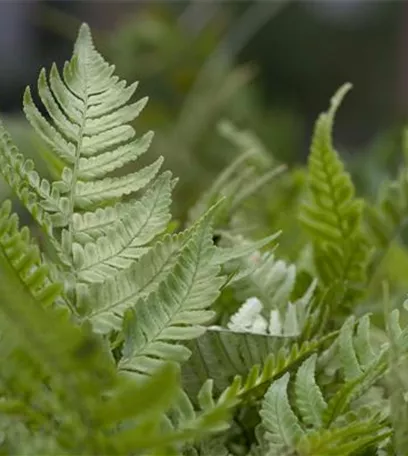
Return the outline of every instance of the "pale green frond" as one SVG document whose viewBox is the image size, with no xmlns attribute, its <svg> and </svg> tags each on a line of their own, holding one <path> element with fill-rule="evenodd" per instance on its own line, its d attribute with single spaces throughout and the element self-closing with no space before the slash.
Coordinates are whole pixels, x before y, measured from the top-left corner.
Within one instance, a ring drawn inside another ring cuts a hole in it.
<svg viewBox="0 0 408 456">
<path fill-rule="evenodd" d="M 92 98 L 92 102 L 89 109 L 89 118 L 96 118 L 108 114 L 126 104 L 131 98 L 135 92 L 138 86 L 138 82 L 135 82 L 126 87 L 126 81 L 117 81 L 102 94 L 93 96 Z"/>
<path fill-rule="evenodd" d="M 284 451 L 288 449 L 294 449 L 299 441 L 304 435 L 304 431 L 301 426 L 289 403 L 287 390 L 290 374 L 287 373 L 271 385 L 266 394 L 262 403 L 262 407 L 260 413 L 262 420 L 262 424 L 266 431 L 266 438 L 269 442 L 270 448 L 276 451 Z"/>
<path fill-rule="evenodd" d="M 82 284 L 77 284 L 78 307 L 83 315 L 90 319 L 96 331 L 105 333 L 111 330 L 120 328 L 123 314 L 126 309 L 132 306 L 142 297 L 146 296 L 156 290 L 160 284 L 164 281 L 173 270 L 178 261 L 180 256 L 193 234 L 197 232 L 202 224 L 208 223 L 208 213 L 190 229 L 178 234 L 164 236 L 161 240 L 155 243 L 153 247 L 129 268 L 109 277 L 101 284 L 97 283 L 88 285 Z"/>
<path fill-rule="evenodd" d="M 315 372 L 317 356 L 315 353 L 303 363 L 297 372 L 295 386 L 296 405 L 304 422 L 308 425 L 318 428 L 322 426 L 322 417 L 327 405 L 324 399 L 321 391 L 315 380 Z"/>
<path fill-rule="evenodd" d="M 131 264 L 145 253 L 149 242 L 156 236 L 164 230 L 170 219 L 169 209 L 171 202 L 171 173 L 164 173 L 155 183 L 151 189 L 139 200 L 132 207 L 122 220 L 117 221 L 110 227 L 104 230 L 104 235 L 99 237 L 95 242 L 89 242 L 82 246 L 74 242 L 74 265 L 77 272 L 77 276 L 80 281 L 91 282 L 100 282 L 122 269 L 127 269 Z"/>
<path fill-rule="evenodd" d="M 110 229 L 131 211 L 134 205 L 138 204 L 138 201 L 132 201 L 124 203 L 119 202 L 111 206 L 96 209 L 95 211 L 80 213 L 75 213 L 73 216 L 73 221 L 74 241 L 85 245 L 88 242 L 94 242 L 96 239 L 105 234 L 106 230 Z"/>
<path fill-rule="evenodd" d="M 211 260 L 215 252 L 211 236 L 211 226 L 208 220 L 195 231 L 183 250 L 171 274 L 159 286 L 157 291 L 152 293 L 145 299 L 140 299 L 129 313 L 129 318 L 126 327 L 133 330 L 127 330 L 123 352 L 123 356 L 119 364 L 121 370 L 132 372 L 149 374 L 161 362 L 166 360 L 185 361 L 186 355 L 179 356 L 180 350 L 174 342 L 196 338 L 206 330 L 201 326 L 210 320 L 214 314 L 209 307 L 218 295 L 223 281 L 219 276 L 219 267 L 212 265 Z"/>
<path fill-rule="evenodd" d="M 65 63 L 62 78 L 54 64 L 47 76 L 46 70 L 41 71 L 38 81 L 38 95 L 48 115 L 44 117 L 35 105 L 29 87 L 24 94 L 24 111 L 34 130 L 45 143 L 49 154 L 53 154 L 60 162 L 60 174 L 52 184 L 41 178 L 26 164 L 27 172 L 22 177 L 22 187 L 27 180 L 27 189 L 40 196 L 38 206 L 57 228 L 59 247 L 64 253 L 59 255 L 65 269 L 70 271 L 70 289 L 76 288 L 72 280 L 103 280 L 115 270 L 127 268 L 145 252 L 141 247 L 145 234 L 139 232 L 148 207 L 133 220 L 136 211 L 145 205 L 145 200 L 134 206 L 131 201 L 113 206 L 120 199 L 145 189 L 158 175 L 163 159 L 159 158 L 153 163 L 138 170 L 124 175 L 116 176 L 111 173 L 136 161 L 148 148 L 152 139 L 151 131 L 134 140 L 135 132 L 130 124 L 140 113 L 146 104 L 147 97 L 128 104 L 138 84 L 128 85 L 114 74 L 114 66 L 107 63 L 94 47 L 89 27 L 85 23 L 80 29 L 71 61 Z M 145 243 L 165 228 L 164 222 L 157 226 L 145 225 L 145 231 L 152 229 Z M 158 204 L 150 222 L 159 216 L 158 211 L 163 208 L 162 220 L 168 219 L 168 208 Z M 5 154 L 12 155 L 8 147 Z M 11 163 L 12 168 L 20 165 Z"/>
<path fill-rule="evenodd" d="M 46 72 L 44 68 L 43 68 L 40 73 L 38 81 L 38 93 L 42 102 L 48 113 L 63 137 L 70 141 L 75 141 L 80 134 L 80 127 L 78 124 L 69 122 L 69 121 L 65 114 L 55 99 L 47 83 Z M 38 116 L 38 112 L 32 112 L 35 110 L 30 92 L 28 91 L 26 103 L 31 105 L 31 114 Z"/>
<path fill-rule="evenodd" d="M 86 137 L 90 137 L 99 135 L 106 131 L 112 130 L 119 127 L 124 124 L 131 122 L 137 117 L 146 105 L 148 100 L 147 96 L 132 104 L 124 106 L 114 111 L 114 112 L 100 117 L 92 118 L 88 121 L 84 128 L 83 133 Z"/>
<path fill-rule="evenodd" d="M 78 306 L 82 311 L 93 323 L 95 330 L 105 332 L 114 328 L 119 329 L 121 325 L 121 317 L 126 309 L 134 305 L 139 298 L 154 291 L 170 272 L 176 263 L 184 244 L 182 240 L 185 236 L 175 236 L 167 235 L 162 242 L 159 242 L 127 270 L 121 271 L 117 275 L 108 278 L 101 284 L 95 284 L 89 285 L 77 284 Z"/>
</svg>

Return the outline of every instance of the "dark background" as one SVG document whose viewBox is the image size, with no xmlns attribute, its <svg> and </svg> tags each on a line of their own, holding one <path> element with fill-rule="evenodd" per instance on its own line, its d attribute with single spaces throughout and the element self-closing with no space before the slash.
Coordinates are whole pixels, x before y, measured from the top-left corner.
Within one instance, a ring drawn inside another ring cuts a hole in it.
<svg viewBox="0 0 408 456">
<path fill-rule="evenodd" d="M 34 84 L 40 68 L 54 61 L 60 64 L 70 56 L 77 27 L 83 21 L 88 21 L 94 32 L 113 39 L 124 23 L 131 17 L 140 17 L 145 10 L 164 11 L 192 38 L 200 34 L 204 27 L 221 28 L 220 41 L 244 18 L 237 33 L 225 47 L 225 51 L 237 64 L 251 62 L 258 70 L 252 82 L 260 92 L 261 103 L 266 106 L 296 113 L 303 126 L 304 147 L 296 152 L 303 157 L 315 116 L 327 106 L 329 98 L 340 85 L 347 81 L 353 82 L 354 89 L 338 118 L 337 134 L 353 153 L 368 143 L 377 133 L 404 124 L 408 109 L 408 2 L 402 1 L 331 0 L 310 2 L 306 1 L 274 0 L 258 2 L 237 1 L 233 2 L 204 0 L 186 2 L 126 1 L 7 1 L 1 0 L 0 8 L 0 111 L 9 114 L 20 110 L 22 91 L 27 84 Z M 264 12 L 254 18 L 247 11 L 256 7 Z M 191 44 L 185 40 L 186 49 Z"/>
</svg>

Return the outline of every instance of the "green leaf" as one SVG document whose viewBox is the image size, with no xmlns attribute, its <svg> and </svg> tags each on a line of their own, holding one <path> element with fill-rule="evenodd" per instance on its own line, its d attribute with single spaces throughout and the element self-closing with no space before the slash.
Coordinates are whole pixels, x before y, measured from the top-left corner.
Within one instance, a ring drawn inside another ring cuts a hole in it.
<svg viewBox="0 0 408 456">
<path fill-rule="evenodd" d="M 296 405 L 301 415 L 304 422 L 309 425 L 319 428 L 322 424 L 322 417 L 327 405 L 320 389 L 316 383 L 315 376 L 315 371 L 317 355 L 315 353 L 303 363 L 297 372 L 295 385 Z"/>
<path fill-rule="evenodd" d="M 282 377 L 271 385 L 267 392 L 263 401 L 260 414 L 262 419 L 262 423 L 266 431 L 266 437 L 269 442 L 271 448 L 275 448 L 283 451 L 287 449 L 294 449 L 304 434 L 304 432 L 288 401 L 287 390 L 290 374 L 288 373 Z"/>
</svg>

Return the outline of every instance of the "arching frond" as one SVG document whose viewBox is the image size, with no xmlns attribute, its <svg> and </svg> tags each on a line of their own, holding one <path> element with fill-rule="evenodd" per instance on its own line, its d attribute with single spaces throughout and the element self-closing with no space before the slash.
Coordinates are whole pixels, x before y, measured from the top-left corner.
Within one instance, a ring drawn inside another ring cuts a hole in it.
<svg viewBox="0 0 408 456">
<path fill-rule="evenodd" d="M 136 160 L 147 150 L 152 139 L 152 133 L 148 132 L 140 138 L 135 138 L 135 130 L 128 124 L 137 117 L 147 102 L 147 98 L 128 104 L 136 88 L 136 84 L 129 86 L 113 74 L 114 67 L 108 64 L 95 49 L 88 25 L 82 25 L 76 42 L 72 59 L 65 64 L 62 77 L 54 64 L 49 74 L 43 69 L 38 80 L 38 95 L 49 117 L 44 117 L 34 103 L 30 87 L 26 91 L 24 97 L 24 111 L 33 129 L 45 143 L 49 154 L 53 154 L 61 164 L 59 177 L 54 183 L 40 177 L 34 169 L 33 162 L 23 158 L 2 126 L 0 124 L 0 155 L 1 171 L 8 183 L 49 237 L 60 261 L 59 267 L 62 274 L 69 272 L 71 278 L 65 285 L 75 306 L 77 300 L 71 291 L 76 288 L 76 282 L 100 283 L 119 270 L 127 269 L 145 252 L 153 238 L 164 230 L 169 220 L 170 195 L 173 184 L 169 172 L 157 177 L 163 160 L 159 157 L 154 163 L 136 171 L 125 174 L 120 169 Z M 120 199 L 144 190 L 149 186 L 148 190 L 141 198 L 119 203 Z M 121 174 L 112 174 L 119 170 Z"/>
<path fill-rule="evenodd" d="M 314 241 L 315 259 L 315 265 L 324 284 L 329 284 L 334 281 L 342 281 L 349 291 L 345 298 L 346 302 L 353 299 L 354 295 L 359 292 L 366 279 L 366 271 L 369 249 L 362 232 L 361 221 L 363 206 L 362 200 L 356 198 L 353 184 L 332 144 L 332 131 L 335 114 L 344 96 L 351 86 L 346 83 L 332 98 L 330 109 L 319 116 L 315 128 L 308 164 L 309 184 L 310 196 L 308 202 L 303 205 L 300 217 L 302 222 Z"/>
<path fill-rule="evenodd" d="M 219 267 L 212 262 L 215 252 L 211 234 L 211 218 L 205 218 L 198 228 L 194 232 L 181 253 L 179 260 L 166 279 L 161 282 L 157 289 L 148 295 L 145 299 L 141 298 L 128 313 L 125 326 L 125 342 L 122 359 L 119 365 L 121 369 L 129 372 L 150 373 L 165 359 L 169 359 L 180 362 L 186 360 L 189 353 L 186 348 L 173 342 L 196 338 L 204 332 L 202 325 L 208 322 L 214 314 L 209 308 L 219 293 L 223 281 L 219 276 Z"/>
</svg>

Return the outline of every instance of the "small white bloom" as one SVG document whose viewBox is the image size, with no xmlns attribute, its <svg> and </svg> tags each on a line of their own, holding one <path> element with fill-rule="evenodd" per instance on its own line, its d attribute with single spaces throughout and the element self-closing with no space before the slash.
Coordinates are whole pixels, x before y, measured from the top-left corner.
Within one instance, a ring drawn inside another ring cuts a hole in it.
<svg viewBox="0 0 408 456">
<path fill-rule="evenodd" d="M 237 312 L 232 316 L 227 326 L 231 330 L 243 331 L 251 328 L 254 323 L 256 319 L 260 314 L 263 306 L 259 299 L 255 297 L 250 297 L 252 298 L 247 299 Z"/>
</svg>

